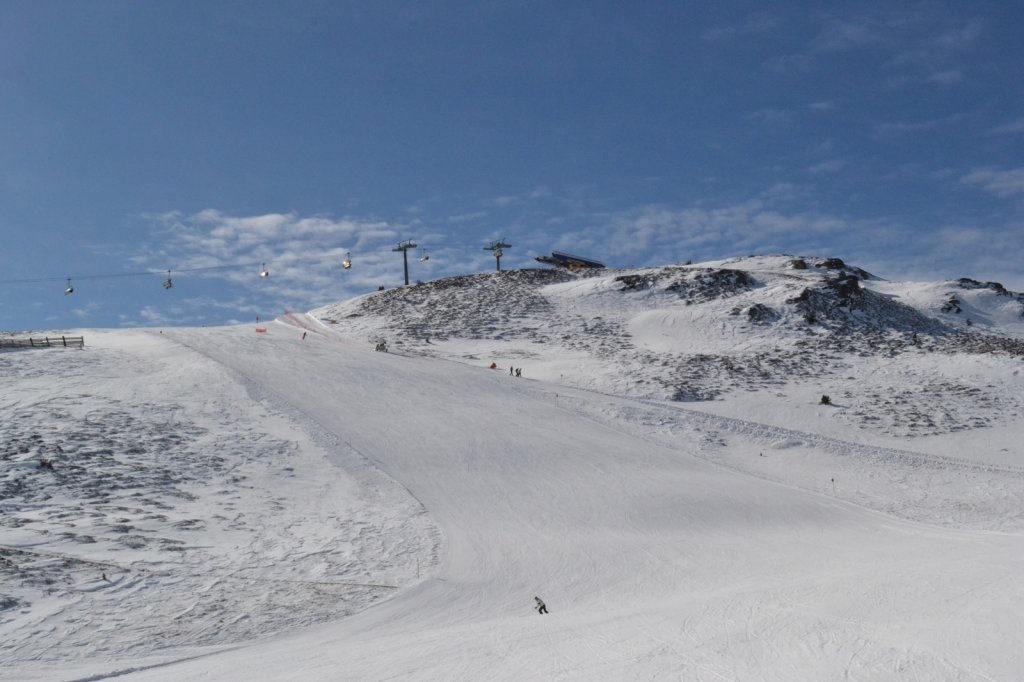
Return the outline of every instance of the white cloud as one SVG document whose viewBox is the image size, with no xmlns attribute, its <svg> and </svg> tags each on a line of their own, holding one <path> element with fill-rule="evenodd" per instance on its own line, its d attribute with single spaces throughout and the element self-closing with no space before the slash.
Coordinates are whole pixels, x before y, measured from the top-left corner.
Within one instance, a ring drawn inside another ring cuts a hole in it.
<svg viewBox="0 0 1024 682">
<path fill-rule="evenodd" d="M 838 159 L 832 159 L 815 164 L 809 167 L 807 171 L 812 174 L 835 173 L 843 169 L 847 164 L 846 160 Z"/>
<path fill-rule="evenodd" d="M 1002 125 L 998 126 L 990 131 L 993 134 L 1011 134 L 1024 133 L 1024 116 L 1015 120 Z"/>
<path fill-rule="evenodd" d="M 766 108 L 749 113 L 746 117 L 749 120 L 759 121 L 766 124 L 773 125 L 779 125 L 787 123 L 791 119 L 791 114 L 786 110 L 770 108 Z"/>
<path fill-rule="evenodd" d="M 815 61 L 813 56 L 808 53 L 794 53 L 790 54 L 780 55 L 766 59 L 762 64 L 762 68 L 777 73 L 788 73 L 809 71 L 814 65 Z"/>
<path fill-rule="evenodd" d="M 448 216 L 445 220 L 449 223 L 457 223 L 470 222 L 482 219 L 488 216 L 487 211 L 478 211 L 474 212 L 464 213 Z"/>
<path fill-rule="evenodd" d="M 189 215 L 173 212 L 148 217 L 154 228 L 155 242 L 142 253 L 136 253 L 130 260 L 138 266 L 159 270 L 171 268 L 175 279 L 175 290 L 196 279 L 217 279 L 226 284 L 217 300 L 238 300 L 225 308 L 244 311 L 253 305 L 244 302 L 248 299 L 258 301 L 263 310 L 276 311 L 286 308 L 308 308 L 357 293 L 379 283 L 394 284 L 402 275 L 401 261 L 389 250 L 401 237 L 419 237 L 416 219 L 409 223 L 394 223 L 378 220 L 273 213 L 249 216 L 232 216 L 214 208 Z M 137 317 L 147 324 L 182 322 L 160 307 L 141 310 Z M 350 255 L 355 264 L 351 270 L 344 270 L 340 263 Z M 270 271 L 270 278 L 260 278 L 259 273 L 264 264 Z M 218 306 L 204 303 L 207 309 Z"/>
<path fill-rule="evenodd" d="M 773 31 L 781 25 L 778 17 L 765 13 L 756 13 L 748 16 L 739 23 L 728 26 L 717 27 L 709 29 L 702 34 L 702 39 L 710 41 L 728 40 L 740 37 L 762 34 Z"/>
<path fill-rule="evenodd" d="M 837 52 L 885 44 L 888 39 L 888 32 L 883 24 L 873 17 L 862 16 L 844 19 L 829 19 L 816 36 L 811 40 L 810 47 L 811 51 L 820 53 Z"/>
<path fill-rule="evenodd" d="M 999 170 L 988 168 L 978 169 L 961 177 L 961 183 L 977 186 L 988 192 L 1000 197 L 1007 198 L 1017 195 L 1024 194 L 1024 167 L 1007 170 Z"/>
<path fill-rule="evenodd" d="M 965 77 L 962 69 L 958 68 L 929 74 L 925 79 L 927 81 L 947 85 L 957 84 L 963 81 Z"/>
<path fill-rule="evenodd" d="M 939 126 L 942 122 L 936 118 L 931 120 L 912 122 L 888 122 L 879 124 L 875 127 L 876 133 L 883 135 L 898 134 L 931 130 Z"/>
<path fill-rule="evenodd" d="M 881 56 L 888 75 L 884 80 L 891 87 L 904 85 L 911 82 L 922 82 L 950 86 L 964 82 L 968 73 L 963 61 L 984 35 L 985 24 L 976 18 L 958 24 L 953 17 L 936 12 L 928 13 L 903 8 L 874 10 L 855 15 L 825 14 L 816 33 L 803 50 L 766 59 L 762 67 L 779 72 L 806 71 L 827 60 L 838 60 L 853 52 L 868 52 Z"/>
<path fill-rule="evenodd" d="M 651 205 L 611 214 L 593 216 L 585 232 L 566 235 L 568 243 L 584 235 L 595 248 L 595 258 L 611 252 L 626 263 L 644 257 L 653 265 L 692 259 L 698 261 L 749 253 L 832 251 L 830 245 L 857 233 L 846 218 L 812 210 L 786 210 L 780 198 L 792 194 L 792 187 L 779 185 L 771 189 L 770 196 L 758 197 L 732 204 L 708 208 Z"/>
<path fill-rule="evenodd" d="M 98 311 L 102 309 L 102 305 L 94 301 L 87 303 L 83 306 L 74 308 L 72 311 L 73 316 L 84 319 L 91 317 Z"/>
<path fill-rule="evenodd" d="M 945 117 L 920 121 L 906 122 L 888 122 L 877 125 L 875 129 L 876 133 L 880 135 L 887 135 L 920 132 L 933 130 L 948 125 L 955 123 L 964 119 L 966 115 L 961 113 L 957 113 Z"/>
<path fill-rule="evenodd" d="M 549 199 L 553 197 L 552 192 L 547 188 L 543 186 L 539 186 L 520 194 L 511 194 L 498 196 L 482 203 L 487 206 L 491 206 L 501 208 L 505 208 L 524 205 L 530 202 L 534 202 Z"/>
<path fill-rule="evenodd" d="M 1024 279 L 1013 258 L 1007 255 L 1019 252 L 1019 236 L 1024 228 L 1019 222 L 1008 221 L 982 226 L 967 224 L 948 224 L 936 226 L 927 240 L 915 240 L 912 252 L 909 248 L 892 249 L 888 253 L 878 249 L 864 257 L 873 259 L 880 272 L 890 273 L 900 278 L 924 281 L 970 277 L 983 281 L 999 281 L 1011 290 L 1024 291 Z"/>
<path fill-rule="evenodd" d="M 975 45 L 984 32 L 984 22 L 977 18 L 972 18 L 965 26 L 950 28 L 934 39 L 934 44 L 940 49 L 961 51 L 970 49 Z"/>
<path fill-rule="evenodd" d="M 138 312 L 139 318 L 147 325 L 152 326 L 171 323 L 173 322 L 172 318 L 165 315 L 152 306 L 148 305 Z"/>
<path fill-rule="evenodd" d="M 899 73 L 891 79 L 891 83 L 900 84 L 916 81 L 952 85 L 964 82 L 966 75 L 966 67 L 961 63 L 966 53 L 972 50 L 984 32 L 984 25 L 980 20 L 972 19 L 962 26 L 949 27 L 937 34 L 926 33 L 901 42 L 901 47 L 885 65 Z"/>
<path fill-rule="evenodd" d="M 800 186 L 789 182 L 780 182 L 771 186 L 759 195 L 766 205 L 778 205 L 783 203 L 792 201 L 801 195 L 803 191 Z"/>
<path fill-rule="evenodd" d="M 934 169 L 928 173 L 928 176 L 937 181 L 943 181 L 955 177 L 959 172 L 950 168 Z"/>
</svg>

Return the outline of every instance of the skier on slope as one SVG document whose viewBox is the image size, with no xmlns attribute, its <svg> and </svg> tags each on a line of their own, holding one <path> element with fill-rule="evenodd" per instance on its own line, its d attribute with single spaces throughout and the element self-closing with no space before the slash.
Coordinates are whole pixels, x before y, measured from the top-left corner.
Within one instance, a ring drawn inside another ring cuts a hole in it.
<svg viewBox="0 0 1024 682">
<path fill-rule="evenodd" d="M 546 605 L 539 597 L 535 596 L 535 603 L 536 601 L 535 608 L 539 614 L 547 614 L 548 612 Z"/>
</svg>

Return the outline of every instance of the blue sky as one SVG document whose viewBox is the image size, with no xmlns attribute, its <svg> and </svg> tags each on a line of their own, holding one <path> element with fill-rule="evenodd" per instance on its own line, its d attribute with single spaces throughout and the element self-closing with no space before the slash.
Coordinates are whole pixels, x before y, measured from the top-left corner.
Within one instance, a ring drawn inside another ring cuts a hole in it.
<svg viewBox="0 0 1024 682">
<path fill-rule="evenodd" d="M 1024 6 L 1014 2 L 877 3 L 719 2 L 310 2 L 93 0 L 89 2 L 0 0 L 0 230 L 4 270 L 0 277 L 0 329 L 224 324 L 310 308 L 402 282 L 400 240 L 413 239 L 430 253 L 410 252 L 411 279 L 494 270 L 488 242 L 507 238 L 503 268 L 539 266 L 532 257 L 560 248 L 619 267 L 654 265 L 764 253 L 836 256 L 890 279 L 940 279 L 968 276 L 1024 290 L 1020 260 L 1024 238 Z M 161 288 L 169 268 L 175 287 Z M 76 293 L 62 295 L 69 276 Z"/>
</svg>

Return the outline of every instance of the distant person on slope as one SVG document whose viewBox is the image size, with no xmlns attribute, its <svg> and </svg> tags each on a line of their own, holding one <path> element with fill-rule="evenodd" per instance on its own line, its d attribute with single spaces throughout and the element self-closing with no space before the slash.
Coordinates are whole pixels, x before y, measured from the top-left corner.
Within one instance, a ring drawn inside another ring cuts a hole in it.
<svg viewBox="0 0 1024 682">
<path fill-rule="evenodd" d="M 539 614 L 547 614 L 548 612 L 546 605 L 539 597 L 535 596 L 535 603 L 536 601 L 535 608 Z"/>
</svg>

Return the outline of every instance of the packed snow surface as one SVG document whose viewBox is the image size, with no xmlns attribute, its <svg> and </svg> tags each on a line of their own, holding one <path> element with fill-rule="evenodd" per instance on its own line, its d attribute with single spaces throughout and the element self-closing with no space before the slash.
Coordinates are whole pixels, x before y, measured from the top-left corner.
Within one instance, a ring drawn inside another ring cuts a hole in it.
<svg viewBox="0 0 1024 682">
<path fill-rule="evenodd" d="M 844 314 L 873 328 L 859 337 L 814 288 L 815 265 L 795 274 L 786 258 L 705 264 L 698 272 L 648 271 L 591 276 L 507 274 L 454 285 L 477 302 L 387 292 L 305 315 L 288 314 L 262 327 L 85 331 L 86 347 L 1 353 L 0 678 L 13 680 L 380 679 L 1013 680 L 1024 670 L 1024 586 L 1024 460 L 1021 455 L 1019 324 L 1010 298 L 982 285 L 956 288 L 959 306 L 972 305 L 978 328 L 966 337 L 942 316 L 951 287 L 862 280 Z M 657 382 L 648 362 L 695 357 L 718 377 L 717 386 L 669 363 Z M 535 595 L 547 602 L 548 616 L 532 610 Z M 372 352 L 382 339 L 397 353 Z M 461 335 L 444 326 L 458 316 Z"/>
</svg>

